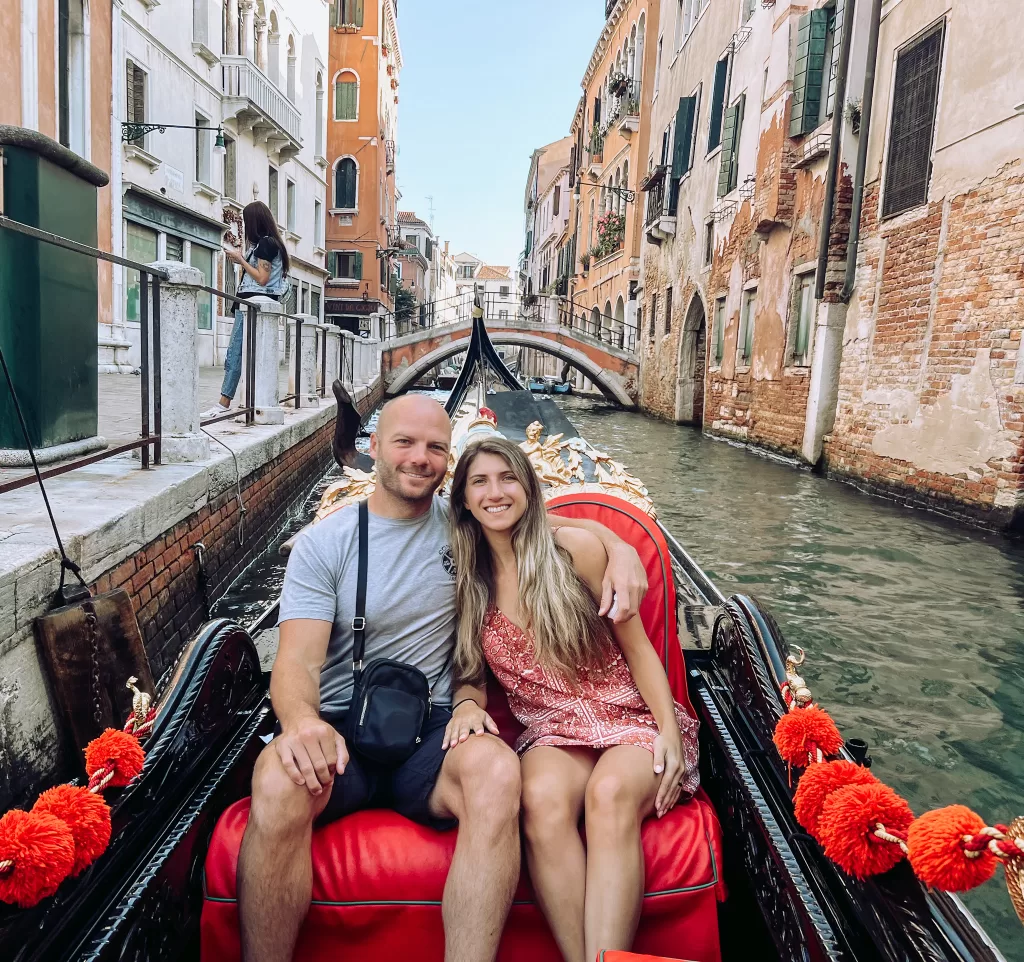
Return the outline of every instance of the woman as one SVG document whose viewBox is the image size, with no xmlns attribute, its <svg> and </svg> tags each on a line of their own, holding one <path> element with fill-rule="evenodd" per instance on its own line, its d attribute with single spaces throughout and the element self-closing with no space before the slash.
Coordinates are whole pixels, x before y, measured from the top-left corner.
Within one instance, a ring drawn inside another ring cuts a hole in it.
<svg viewBox="0 0 1024 962">
<path fill-rule="evenodd" d="M 267 296 L 277 300 L 289 289 L 287 277 L 290 267 L 290 259 L 271 210 L 263 202 L 252 202 L 242 210 L 244 234 L 250 246 L 244 257 L 236 248 L 224 247 L 225 259 L 242 267 L 243 275 L 236 291 L 236 298 L 245 299 L 258 295 Z M 204 420 L 228 412 L 236 390 L 241 373 L 244 321 L 245 312 L 236 300 L 234 315 L 234 323 L 224 364 L 225 370 L 219 404 L 200 415 Z"/>
<path fill-rule="evenodd" d="M 485 662 L 506 691 L 513 714 L 526 726 L 515 747 L 522 755 L 524 846 L 536 895 L 566 962 L 593 960 L 601 949 L 630 949 L 639 917 L 645 877 L 639 825 L 648 814 L 665 815 L 683 795 L 698 788 L 696 721 L 674 702 L 664 669 L 637 616 L 620 626 L 599 617 L 597 606 L 606 559 L 601 542 L 586 530 L 549 527 L 539 482 L 524 452 L 507 439 L 487 438 L 469 446 L 456 467 L 451 496 L 451 521 L 459 619 L 455 661 L 457 677 L 466 680 L 454 698 L 458 710 L 449 725 L 444 744 L 456 746 L 473 732 L 497 731 L 486 711 Z M 585 851 L 577 829 L 582 813 L 589 845 Z"/>
</svg>

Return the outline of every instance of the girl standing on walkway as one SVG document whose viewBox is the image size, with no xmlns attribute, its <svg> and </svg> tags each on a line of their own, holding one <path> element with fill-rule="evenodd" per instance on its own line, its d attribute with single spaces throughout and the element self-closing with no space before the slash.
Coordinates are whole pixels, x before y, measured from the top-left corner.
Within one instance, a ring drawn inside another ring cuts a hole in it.
<svg viewBox="0 0 1024 962">
<path fill-rule="evenodd" d="M 515 745 L 521 755 L 523 835 L 533 887 L 565 962 L 593 960 L 600 949 L 630 949 L 640 915 L 644 878 L 640 823 L 651 813 L 660 817 L 698 788 L 697 721 L 674 701 L 664 669 L 637 615 L 619 626 L 597 615 L 606 560 L 603 544 L 587 530 L 549 526 L 539 481 L 525 454 L 511 440 L 489 438 L 470 444 L 458 462 L 453 481 L 450 508 L 458 619 L 455 665 L 457 677 L 485 692 L 484 662 L 507 693 L 511 711 L 526 728 Z M 470 732 L 497 731 L 484 703 L 475 717 L 465 710 L 449 727 L 445 743 L 455 748 Z M 586 850 L 577 829 L 581 814 L 586 823 Z"/>
<path fill-rule="evenodd" d="M 247 205 L 242 212 L 245 240 L 250 245 L 244 257 L 238 249 L 224 247 L 226 261 L 240 265 L 244 273 L 236 291 L 236 297 L 242 300 L 258 295 L 267 296 L 277 300 L 290 289 L 287 277 L 290 267 L 289 255 L 277 227 L 274 216 L 267 205 L 257 201 Z M 228 412 L 236 391 L 241 371 L 245 311 L 237 300 L 234 306 L 234 322 L 224 365 L 225 369 L 219 404 L 202 414 L 203 420 Z"/>
</svg>

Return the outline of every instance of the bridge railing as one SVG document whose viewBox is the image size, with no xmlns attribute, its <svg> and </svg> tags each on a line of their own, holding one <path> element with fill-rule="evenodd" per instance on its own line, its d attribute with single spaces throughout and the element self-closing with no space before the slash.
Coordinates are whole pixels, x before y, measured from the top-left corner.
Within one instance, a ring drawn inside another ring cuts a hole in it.
<svg viewBox="0 0 1024 962">
<path fill-rule="evenodd" d="M 552 295 L 521 295 L 510 290 L 507 294 L 500 292 L 488 292 L 482 297 L 485 323 L 509 326 L 559 325 L 577 335 L 634 354 L 637 344 L 637 324 L 629 319 L 619 319 L 565 298 Z M 459 295 L 418 306 L 404 315 L 400 312 L 383 315 L 381 321 L 382 339 L 386 341 L 439 328 L 469 326 L 472 317 L 473 295 L 468 288 Z"/>
</svg>

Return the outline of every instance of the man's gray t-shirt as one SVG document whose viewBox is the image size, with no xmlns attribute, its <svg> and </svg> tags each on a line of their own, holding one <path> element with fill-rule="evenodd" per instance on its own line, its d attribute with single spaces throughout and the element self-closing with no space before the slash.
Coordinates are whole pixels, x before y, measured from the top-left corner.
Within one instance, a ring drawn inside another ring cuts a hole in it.
<svg viewBox="0 0 1024 962">
<path fill-rule="evenodd" d="M 430 511 L 412 520 L 382 518 L 370 512 L 364 663 L 383 656 L 419 668 L 433 686 L 433 703 L 447 706 L 451 701 L 451 661 L 456 623 L 455 594 L 455 568 L 448 540 L 448 504 L 435 496 Z M 333 622 L 327 656 L 320 677 L 321 714 L 329 718 L 347 710 L 352 694 L 353 619 L 355 606 L 358 558 L 357 506 L 349 504 L 304 531 L 295 543 L 288 560 L 278 620 L 313 619 Z"/>
</svg>

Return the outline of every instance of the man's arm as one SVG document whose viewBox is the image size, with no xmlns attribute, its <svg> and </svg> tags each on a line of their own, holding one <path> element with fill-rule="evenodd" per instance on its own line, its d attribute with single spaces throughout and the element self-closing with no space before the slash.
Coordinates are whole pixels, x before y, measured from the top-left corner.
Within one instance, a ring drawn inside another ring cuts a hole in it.
<svg viewBox="0 0 1024 962">
<path fill-rule="evenodd" d="M 624 624 L 638 613 L 640 604 L 648 589 L 647 573 L 635 549 L 603 525 L 592 520 L 549 515 L 549 523 L 553 526 L 583 529 L 596 536 L 604 547 L 608 557 L 608 561 L 602 581 L 602 592 L 599 607 L 600 616 L 609 616 L 615 624 Z"/>
</svg>

